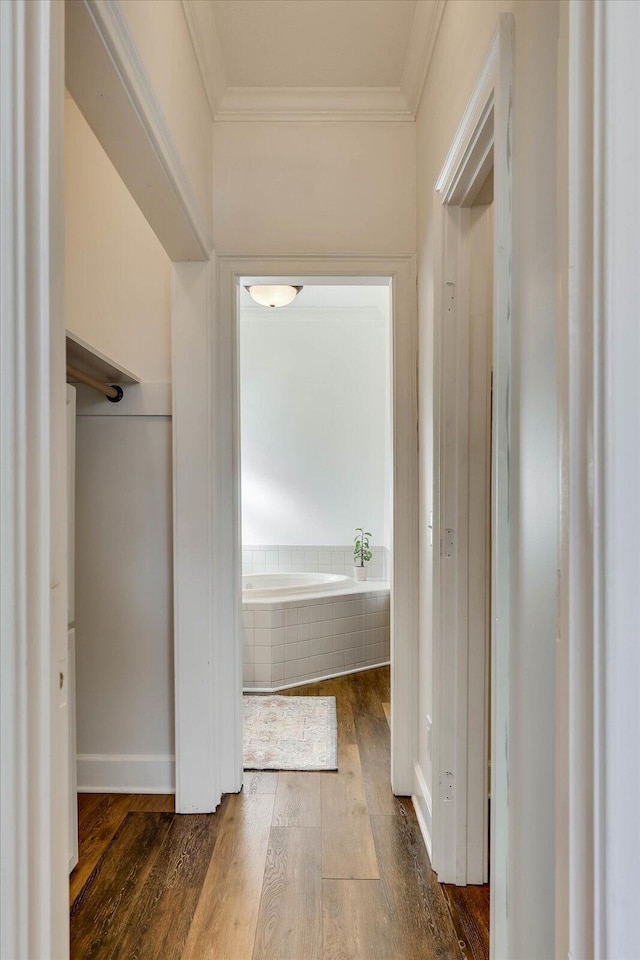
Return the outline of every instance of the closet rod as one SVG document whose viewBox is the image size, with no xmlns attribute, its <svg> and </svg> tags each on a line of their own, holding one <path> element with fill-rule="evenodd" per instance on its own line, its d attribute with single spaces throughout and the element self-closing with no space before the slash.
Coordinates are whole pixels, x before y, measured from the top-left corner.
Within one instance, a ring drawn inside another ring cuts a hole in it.
<svg viewBox="0 0 640 960">
<path fill-rule="evenodd" d="M 117 384 L 107 384 L 95 379 L 79 370 L 70 364 L 67 364 L 66 371 L 68 377 L 75 381 L 80 382 L 102 393 L 110 402 L 115 403 L 119 402 L 122 398 L 124 394 L 122 388 Z"/>
</svg>

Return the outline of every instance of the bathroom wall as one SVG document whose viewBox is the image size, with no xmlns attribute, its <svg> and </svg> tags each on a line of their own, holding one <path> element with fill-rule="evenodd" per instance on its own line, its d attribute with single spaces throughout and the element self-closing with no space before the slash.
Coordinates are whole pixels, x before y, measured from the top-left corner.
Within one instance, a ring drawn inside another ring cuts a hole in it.
<svg viewBox="0 0 640 960">
<path fill-rule="evenodd" d="M 353 577 L 353 544 L 326 545 L 253 545 L 244 543 L 242 553 L 242 574 L 314 572 L 335 574 Z M 389 547 L 372 542 L 371 549 L 373 555 L 371 562 L 366 565 L 368 579 L 389 579 L 391 552 Z"/>
<path fill-rule="evenodd" d="M 373 295 L 382 306 L 357 305 L 357 291 L 352 306 L 317 306 L 320 288 L 305 288 L 294 305 L 275 311 L 242 305 L 240 337 L 241 381 L 243 543 L 252 547 L 308 547 L 309 563 L 320 564 L 318 553 L 349 551 L 357 525 L 372 531 L 372 541 L 383 546 L 387 527 L 388 422 L 389 332 L 386 289 L 380 288 Z M 371 303 L 371 293 L 362 292 L 362 303 Z M 323 557 L 324 567 L 333 561 Z"/>
</svg>

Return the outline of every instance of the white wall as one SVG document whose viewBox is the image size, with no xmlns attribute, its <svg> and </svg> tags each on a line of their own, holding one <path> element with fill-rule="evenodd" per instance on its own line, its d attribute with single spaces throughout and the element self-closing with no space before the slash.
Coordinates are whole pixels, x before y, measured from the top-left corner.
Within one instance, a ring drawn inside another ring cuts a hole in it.
<svg viewBox="0 0 640 960">
<path fill-rule="evenodd" d="M 66 97 L 65 103 L 65 327 L 145 380 L 167 382 L 171 380 L 170 293 L 171 262 L 72 98 Z"/>
<path fill-rule="evenodd" d="M 171 422 L 169 416 L 126 416 L 114 415 L 77 417 L 76 490 L 76 599 L 77 741 L 80 788 L 125 787 L 142 790 L 172 786 L 171 757 L 174 739 L 173 698 L 171 456 Z M 125 759 L 143 756 L 145 761 Z"/>
<path fill-rule="evenodd" d="M 374 543 L 382 543 L 385 535 L 388 452 L 387 431 L 388 323 L 377 310 L 379 319 L 365 319 L 346 308 L 341 320 L 320 311 L 312 319 L 292 306 L 278 312 L 241 310 L 240 339 L 241 375 L 243 542 L 254 545 L 323 545 L 350 544 L 357 525 L 372 531 Z"/>
<path fill-rule="evenodd" d="M 513 348 L 511 465 L 513 702 L 519 704 L 509 749 L 510 770 L 510 834 L 512 838 L 509 886 L 510 958 L 554 956 L 554 675 L 556 647 L 558 536 L 558 482 L 556 350 L 556 143 L 558 3 L 521 0 L 517 3 L 461 0 L 446 6 L 418 117 L 418 276 L 419 280 L 421 504 L 420 551 L 420 652 L 419 761 L 428 789 L 433 777 L 426 743 L 426 718 L 432 707 L 432 553 L 427 525 L 432 504 L 433 266 L 437 242 L 433 227 L 434 186 L 498 22 L 498 12 L 513 10 L 515 21 L 513 129 Z"/>
<path fill-rule="evenodd" d="M 218 254 L 336 254 L 412 254 L 415 250 L 415 124 L 399 122 L 218 122 L 214 130 L 214 235 Z"/>
<path fill-rule="evenodd" d="M 125 388 L 125 401 L 114 407 L 88 388 L 79 388 L 76 448 L 76 659 L 78 782 L 81 789 L 173 789 L 173 696 L 171 419 L 170 414 L 171 348 L 171 262 L 72 98 L 65 99 L 65 327 L 140 376 L 144 383 Z"/>
<path fill-rule="evenodd" d="M 193 190 L 200 204 L 200 213 L 210 228 L 212 220 L 212 136 L 213 124 L 182 6 L 181 0 L 164 0 L 152 4 L 147 0 L 121 0 L 120 6 L 161 108 Z"/>
</svg>

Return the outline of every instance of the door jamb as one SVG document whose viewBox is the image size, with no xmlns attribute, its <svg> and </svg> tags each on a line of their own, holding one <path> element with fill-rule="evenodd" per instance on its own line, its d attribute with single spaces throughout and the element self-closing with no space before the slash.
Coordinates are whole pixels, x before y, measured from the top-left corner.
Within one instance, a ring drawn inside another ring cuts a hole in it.
<svg viewBox="0 0 640 960">
<path fill-rule="evenodd" d="M 239 385 L 237 339 L 237 284 L 241 276 L 292 277 L 390 277 L 392 296 L 393 443 L 394 447 L 391 658 L 392 662 L 392 724 L 391 777 L 394 794 L 412 795 L 417 723 L 418 491 L 417 411 L 417 328 L 415 258 L 406 256 L 384 258 L 335 255 L 331 257 L 269 256 L 218 257 L 218 312 L 214 345 L 217 386 L 211 397 L 218 470 L 214 512 L 219 518 L 216 541 L 216 586 L 218 595 L 226 600 L 217 615 L 220 669 L 218 695 L 224 699 L 220 712 L 226 727 L 220 739 L 222 786 L 224 792 L 237 792 L 242 786 L 241 666 L 240 621 L 240 480 Z"/>
<path fill-rule="evenodd" d="M 494 253 L 492 514 L 491 659 L 492 688 L 491 723 L 491 849 L 492 883 L 491 912 L 492 957 L 506 954 L 508 861 L 508 778 L 510 642 L 509 617 L 509 505 L 508 482 L 510 419 L 509 407 L 511 288 L 511 160 L 513 15 L 501 13 L 496 33 L 436 185 L 435 214 L 447 246 L 443 252 L 435 306 L 434 357 L 438 356 L 444 319 L 451 304 L 447 302 L 446 259 L 462 268 L 464 260 L 459 219 L 445 208 L 470 204 L 493 161 L 495 218 Z M 440 491 L 440 418 L 442 378 L 436 362 L 434 382 L 434 624 L 434 721 L 433 828 L 434 868 L 451 882 L 466 882 L 466 838 L 468 753 L 474 731 L 468 712 L 470 681 L 465 668 L 468 654 L 466 629 L 456 631 L 455 650 L 448 649 L 440 630 L 440 543 L 444 536 L 439 517 Z M 458 312 L 467 312 L 464 276 L 460 276 L 461 285 L 456 298 Z M 460 545 L 463 531 L 458 529 L 454 535 Z M 451 559 L 460 566 L 460 552 Z"/>
<path fill-rule="evenodd" d="M 640 480 L 640 452 L 637 444 L 640 402 L 637 373 L 639 345 L 637 307 L 640 291 L 637 267 L 637 251 L 640 193 L 636 175 L 640 126 L 635 105 L 640 78 L 636 44 L 640 20 L 637 4 L 572 0 L 568 6 L 569 61 L 567 78 L 566 175 L 568 180 L 566 269 L 568 278 L 563 301 L 565 319 L 561 331 L 563 374 L 560 409 L 562 466 L 560 640 L 558 700 L 561 707 L 558 757 L 564 776 L 558 778 L 557 835 L 563 838 L 560 867 L 556 872 L 557 955 L 617 957 L 633 956 L 640 842 L 637 808 L 640 757 L 637 748 L 640 705 L 637 695 L 640 549 L 637 491 Z"/>
<path fill-rule="evenodd" d="M 16 0 L 0 5 L 0 124 L 1 164 L 0 277 L 0 455 L 2 482 L 0 489 L 0 700 L 1 863 L 0 956 L 67 958 L 69 949 L 68 872 L 67 662 L 67 611 L 64 326 L 63 295 L 63 166 L 64 8 L 60 2 Z"/>
</svg>

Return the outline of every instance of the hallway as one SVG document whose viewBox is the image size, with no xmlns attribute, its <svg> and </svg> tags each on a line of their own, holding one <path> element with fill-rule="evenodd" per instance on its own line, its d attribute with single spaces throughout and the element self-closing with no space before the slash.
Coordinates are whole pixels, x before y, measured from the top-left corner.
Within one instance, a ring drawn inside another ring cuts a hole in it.
<svg viewBox="0 0 640 960">
<path fill-rule="evenodd" d="M 71 878 L 71 957 L 176 960 L 410 960 L 437 958 L 483 958 L 488 955 L 488 894 L 486 888 L 474 888 L 470 899 L 462 889 L 448 888 L 445 894 L 432 873 L 410 799 L 393 797 L 389 785 L 389 670 L 384 668 L 325 681 L 288 693 L 337 696 L 339 768 L 337 773 L 246 773 L 243 793 L 225 797 L 216 815 L 174 816 L 172 796 L 80 795 L 80 861 Z"/>
</svg>

